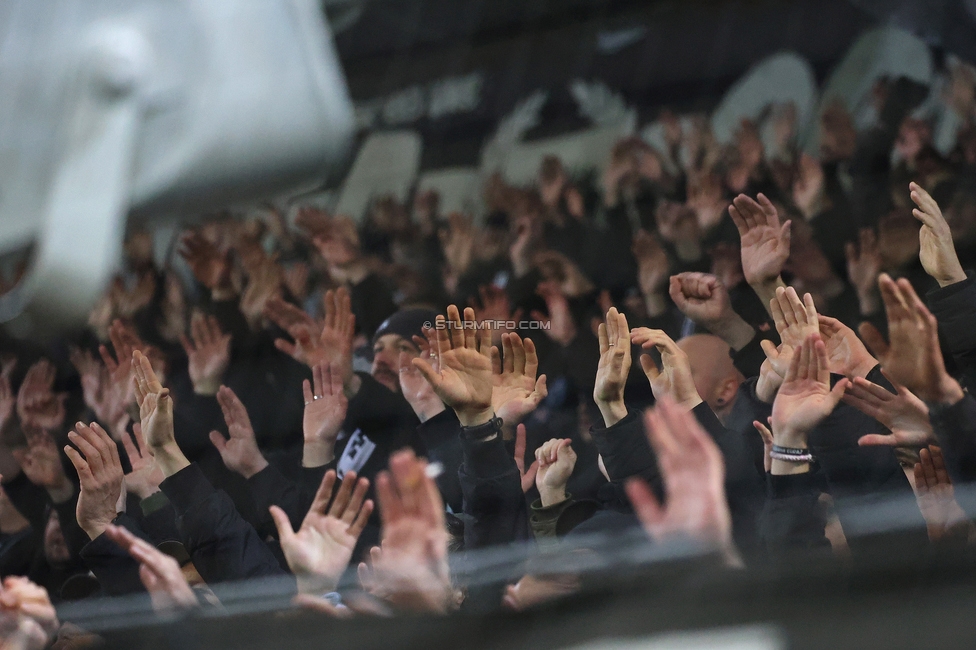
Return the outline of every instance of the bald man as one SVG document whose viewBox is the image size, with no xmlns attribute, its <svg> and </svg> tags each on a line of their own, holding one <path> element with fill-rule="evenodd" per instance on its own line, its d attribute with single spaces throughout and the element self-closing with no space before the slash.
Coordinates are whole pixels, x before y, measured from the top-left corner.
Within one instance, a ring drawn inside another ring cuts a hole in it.
<svg viewBox="0 0 976 650">
<path fill-rule="evenodd" d="M 695 334 L 682 339 L 676 343 L 688 356 L 696 388 L 701 397 L 724 424 L 733 407 L 739 386 L 745 379 L 734 366 L 730 354 L 730 346 L 718 337 L 710 334 Z"/>
</svg>

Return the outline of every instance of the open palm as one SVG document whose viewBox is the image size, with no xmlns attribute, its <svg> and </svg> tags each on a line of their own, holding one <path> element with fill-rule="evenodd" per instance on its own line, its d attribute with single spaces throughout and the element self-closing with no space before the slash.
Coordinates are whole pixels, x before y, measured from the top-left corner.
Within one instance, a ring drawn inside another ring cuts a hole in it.
<svg viewBox="0 0 976 650">
<path fill-rule="evenodd" d="M 499 355 L 497 347 L 492 348 L 491 357 L 493 371 L 492 405 L 497 416 L 506 422 L 517 422 L 534 410 L 547 395 L 546 378 L 544 374 L 536 379 L 538 367 L 538 359 L 534 345 L 528 337 L 524 341 L 516 334 L 504 333 L 501 338 L 504 359 Z"/>
<path fill-rule="evenodd" d="M 335 589 L 342 574 L 350 561 L 357 541 L 373 509 L 373 501 L 365 499 L 370 484 L 366 478 L 357 480 L 355 472 L 347 472 L 334 499 L 332 493 L 337 478 L 335 471 L 331 470 L 325 474 L 310 509 L 297 533 L 293 530 L 287 515 L 278 506 L 272 506 L 270 511 L 278 529 L 281 546 L 289 566 L 298 579 L 300 592 L 318 594 Z"/>
<path fill-rule="evenodd" d="M 832 390 L 830 386 L 826 349 L 818 333 L 807 338 L 794 354 L 786 377 L 774 401 L 772 412 L 773 433 L 778 442 L 786 438 L 793 443 L 792 437 L 799 436 L 805 441 L 805 436 L 833 411 L 843 395 L 849 381 L 843 378 Z"/>
</svg>

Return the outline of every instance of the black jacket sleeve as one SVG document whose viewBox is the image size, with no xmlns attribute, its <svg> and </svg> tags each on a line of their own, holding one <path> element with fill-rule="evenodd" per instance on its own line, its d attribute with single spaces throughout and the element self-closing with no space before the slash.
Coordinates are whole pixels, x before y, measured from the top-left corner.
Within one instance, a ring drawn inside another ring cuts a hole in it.
<svg viewBox="0 0 976 650">
<path fill-rule="evenodd" d="M 298 467 L 294 474 L 296 480 L 289 479 L 273 464 L 269 464 L 266 468 L 247 479 L 255 504 L 258 517 L 263 521 L 270 516 L 268 512 L 270 506 L 275 505 L 281 508 L 288 516 L 293 528 L 297 529 L 301 524 L 310 507 L 325 474 L 330 469 L 336 469 L 337 459 L 329 463 L 315 468 Z"/>
<path fill-rule="evenodd" d="M 966 280 L 929 292 L 926 297 L 929 305 L 938 322 L 940 341 L 946 351 L 951 354 L 960 371 L 965 375 L 970 388 L 976 387 L 976 328 L 972 327 L 976 320 L 976 281 L 969 272 Z"/>
<path fill-rule="evenodd" d="M 258 536 L 254 528 L 241 517 L 230 498 L 224 493 L 213 488 L 197 465 L 192 464 L 162 481 L 160 487 L 175 508 L 181 541 L 193 560 L 195 567 L 206 582 L 212 585 L 220 582 L 273 575 L 284 573 L 272 552 Z"/>
<path fill-rule="evenodd" d="M 703 402 L 692 410 L 693 415 L 714 441 L 721 451 L 725 465 L 725 490 L 733 525 L 733 534 L 736 544 L 742 552 L 749 557 L 760 551 L 760 543 L 758 527 L 764 500 L 763 474 L 758 472 L 746 441 L 737 433 L 726 428 L 707 404 Z"/>
<path fill-rule="evenodd" d="M 851 406 L 842 403 L 809 435 L 809 447 L 819 463 L 852 552 L 856 554 L 859 550 L 861 536 L 873 533 L 865 527 L 864 509 L 885 502 L 900 504 L 897 515 L 907 527 L 925 531 L 925 523 L 917 506 L 912 489 L 891 447 L 859 446 L 858 441 L 863 435 L 884 431 L 881 424 Z M 883 378 L 879 372 L 872 371 L 867 378 L 882 384 Z M 838 377 L 832 375 L 832 384 Z"/>
<path fill-rule="evenodd" d="M 968 393 L 958 402 L 950 406 L 933 404 L 929 405 L 931 422 L 936 436 L 942 449 L 948 471 L 953 482 L 962 483 L 976 481 L 976 400 Z"/>
<path fill-rule="evenodd" d="M 81 556 L 89 570 L 94 574 L 106 595 L 116 596 L 145 590 L 139 575 L 139 563 L 135 560 L 129 554 L 103 533 L 85 545 L 81 552 Z M 113 524 L 124 527 L 137 536 L 151 542 L 141 528 L 136 520 L 123 513 L 117 516 Z"/>
<path fill-rule="evenodd" d="M 430 461 L 441 463 L 443 470 L 437 478 L 437 484 L 446 505 L 455 513 L 463 511 L 463 499 L 459 473 L 463 460 L 463 456 L 460 438 L 460 424 L 453 409 L 446 408 L 442 412 L 419 425 L 416 431 L 427 450 L 427 456 Z"/>
<path fill-rule="evenodd" d="M 663 499 L 663 485 L 655 454 L 651 448 L 645 434 L 641 420 L 637 413 L 629 412 L 627 416 L 609 428 L 591 428 L 591 434 L 601 457 L 614 489 L 619 495 L 623 495 L 623 482 L 633 476 L 638 476 L 647 482 L 659 499 Z"/>
<path fill-rule="evenodd" d="M 463 496 L 463 512 L 465 516 L 465 550 L 529 539 L 530 534 L 527 504 L 521 488 L 521 478 L 513 457 L 506 448 L 502 436 L 500 419 L 495 418 L 488 423 L 477 427 L 461 427 L 460 438 L 463 460 L 459 473 L 460 482 Z"/>
<path fill-rule="evenodd" d="M 761 515 L 760 532 L 770 560 L 774 560 L 792 550 L 804 550 L 830 549 L 830 545 L 825 535 L 826 516 L 818 501 L 823 490 L 823 481 L 819 473 L 812 471 L 804 474 L 777 476 L 767 474 L 767 491 L 765 504 Z"/>
</svg>

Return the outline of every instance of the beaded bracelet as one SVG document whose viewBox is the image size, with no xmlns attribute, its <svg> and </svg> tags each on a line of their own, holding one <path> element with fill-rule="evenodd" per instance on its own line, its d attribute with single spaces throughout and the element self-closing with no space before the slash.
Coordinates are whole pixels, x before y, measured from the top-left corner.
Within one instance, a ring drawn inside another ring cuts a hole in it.
<svg viewBox="0 0 976 650">
<path fill-rule="evenodd" d="M 781 461 L 801 463 L 811 462 L 814 460 L 814 456 L 808 452 L 801 454 L 792 454 L 775 451 L 770 451 L 770 458 Z"/>
</svg>

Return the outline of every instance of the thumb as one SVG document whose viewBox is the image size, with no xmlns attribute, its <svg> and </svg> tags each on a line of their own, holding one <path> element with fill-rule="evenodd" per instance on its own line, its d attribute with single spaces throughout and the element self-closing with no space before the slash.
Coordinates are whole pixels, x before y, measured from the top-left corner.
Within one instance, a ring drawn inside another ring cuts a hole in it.
<svg viewBox="0 0 976 650">
<path fill-rule="evenodd" d="M 862 322 L 858 328 L 862 338 L 869 349 L 880 360 L 887 356 L 889 351 L 889 346 L 877 328 L 872 324 L 868 322 Z"/>
<path fill-rule="evenodd" d="M 209 439 L 216 448 L 222 457 L 224 456 L 227 444 L 227 441 L 220 432 L 214 430 L 209 433 Z"/>
<path fill-rule="evenodd" d="M 791 240 L 791 229 L 792 221 L 788 219 L 783 225 L 781 229 L 780 236 L 781 241 L 785 246 L 789 247 Z"/>
<path fill-rule="evenodd" d="M 642 354 L 640 357 L 641 366 L 645 374 L 650 381 L 656 381 L 661 373 L 653 359 L 649 354 Z"/>
<path fill-rule="evenodd" d="M 773 342 L 767 339 L 763 339 L 760 343 L 761 347 L 767 358 L 771 361 L 778 359 L 779 355 L 777 348 Z"/>
<path fill-rule="evenodd" d="M 439 385 L 439 376 L 427 360 L 420 358 L 414 358 L 412 361 L 413 366 L 417 368 L 428 382 L 435 388 Z"/>
<path fill-rule="evenodd" d="M 280 543 L 284 546 L 294 536 L 294 532 L 292 528 L 291 523 L 288 517 L 280 507 L 273 505 L 268 508 L 270 513 L 278 531 Z"/>
<path fill-rule="evenodd" d="M 844 378 L 837 382 L 830 392 L 831 400 L 835 406 L 840 402 L 844 395 L 846 390 L 850 385 L 850 381 L 848 378 Z"/>
<path fill-rule="evenodd" d="M 896 444 L 895 438 L 893 435 L 871 434 L 860 437 L 857 444 L 860 446 L 895 446 Z"/>
</svg>

